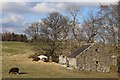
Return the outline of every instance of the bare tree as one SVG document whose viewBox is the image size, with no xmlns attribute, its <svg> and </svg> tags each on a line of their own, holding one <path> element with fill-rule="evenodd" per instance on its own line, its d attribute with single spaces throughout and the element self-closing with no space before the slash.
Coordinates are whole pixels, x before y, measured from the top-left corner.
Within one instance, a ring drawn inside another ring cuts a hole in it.
<svg viewBox="0 0 120 80">
<path fill-rule="evenodd" d="M 93 43 L 98 37 L 98 35 L 100 35 L 99 29 L 100 31 L 101 27 L 101 23 L 100 25 L 101 18 L 98 17 L 98 13 L 97 12 L 95 13 L 94 14 L 92 10 L 90 13 L 89 11 L 89 18 L 88 16 L 86 20 L 84 17 L 84 22 L 82 26 L 83 26 L 83 34 L 84 34 L 86 38 L 88 43 Z"/>
<path fill-rule="evenodd" d="M 28 27 L 25 31 L 25 33 L 29 36 L 27 37 L 31 38 L 34 42 L 38 40 L 37 39 L 39 32 L 40 22 L 33 22 L 27 25 Z"/>
<path fill-rule="evenodd" d="M 45 52 L 48 56 L 52 56 L 52 60 L 55 61 L 56 61 L 57 56 L 58 58 L 58 53 L 57 53 L 60 49 L 61 46 L 60 46 L 66 39 L 67 41 L 70 24 L 69 26 L 69 20 L 65 17 L 58 13 L 51 13 L 47 18 L 43 19 L 42 20 L 41 22 L 33 23 L 30 25 L 28 29 L 26 29 L 30 36 L 32 36 L 33 39 L 35 35 L 36 36 L 38 40 L 36 40 L 40 43 L 36 43 L 41 47 L 41 49 L 45 51 Z"/>
<path fill-rule="evenodd" d="M 71 44 L 71 45 L 75 44 L 77 40 L 77 44 L 76 47 L 79 48 L 81 44 L 82 38 L 81 31 L 81 27 L 79 21 L 78 23 L 78 19 L 80 16 L 80 7 L 78 6 L 72 5 L 74 6 L 69 7 L 67 10 L 68 14 L 69 12 L 69 17 L 71 20 L 71 31 L 70 29 L 71 33 L 71 42 L 70 40 Z M 74 49 L 73 47 L 75 46 L 72 46 L 71 48 L 71 52 L 73 48 Z"/>
<path fill-rule="evenodd" d="M 116 5 L 101 5 L 101 9 L 99 14 L 102 15 L 100 16 L 104 18 L 101 20 L 101 24 L 103 25 L 104 33 L 104 35 L 103 35 L 105 39 L 106 40 L 108 40 L 106 41 L 110 43 L 114 46 L 113 47 L 114 52 L 117 46 L 118 40 L 118 26 L 119 28 L 118 23 L 119 23 L 118 20 L 118 12 L 117 14 L 118 11 Z"/>
</svg>

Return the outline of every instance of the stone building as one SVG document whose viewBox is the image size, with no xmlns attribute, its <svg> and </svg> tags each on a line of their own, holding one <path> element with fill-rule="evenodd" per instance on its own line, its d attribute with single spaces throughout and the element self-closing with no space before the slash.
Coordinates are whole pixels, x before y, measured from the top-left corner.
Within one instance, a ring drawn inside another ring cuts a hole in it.
<svg viewBox="0 0 120 80">
<path fill-rule="evenodd" d="M 115 56 L 115 55 L 112 54 L 111 51 L 104 46 L 99 43 L 88 43 L 90 44 L 85 44 L 83 45 L 77 50 L 73 53 L 72 53 L 66 57 L 64 56 L 63 58 L 61 54 L 59 57 L 59 62 L 61 63 L 65 63 L 63 64 L 70 65 L 68 66 L 78 70 L 87 71 L 91 71 L 106 72 L 110 72 L 111 68 L 114 64 L 115 67 L 117 64 L 117 60 Z"/>
</svg>

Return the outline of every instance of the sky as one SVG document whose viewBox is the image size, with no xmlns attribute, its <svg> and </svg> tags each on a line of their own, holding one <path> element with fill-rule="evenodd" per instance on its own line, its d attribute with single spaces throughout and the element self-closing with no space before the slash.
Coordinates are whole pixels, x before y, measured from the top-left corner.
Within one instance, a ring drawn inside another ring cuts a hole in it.
<svg viewBox="0 0 120 80">
<path fill-rule="evenodd" d="M 23 33 L 23 35 L 25 30 L 28 26 L 26 25 L 31 22 L 40 20 L 47 17 L 49 13 L 56 12 L 62 13 L 64 15 L 69 15 L 67 14 L 69 13 L 65 12 L 68 7 L 71 7 L 80 8 L 80 10 L 84 16 L 89 16 L 89 13 L 87 12 L 91 11 L 95 12 L 99 10 L 99 6 L 100 0 L 94 1 L 96 0 L 91 1 L 91 2 L 87 0 L 74 0 L 74 2 L 69 0 L 64 1 L 56 0 L 58 1 L 52 0 L 53 1 L 44 0 L 40 0 L 39 2 L 34 0 L 34 1 L 31 0 L 31 1 L 26 0 L 22 1 L 24 0 L 20 0 L 14 1 L 16 0 L 12 0 L 6 1 L 8 0 L 3 0 L 1 4 L 0 2 L 0 8 L 2 12 L 1 14 L 0 12 L 0 31 L 5 32 L 12 32 L 20 34 Z M 103 1 L 101 0 L 101 3 L 104 4 L 108 4 L 116 2 L 115 0 L 103 0 Z M 80 18 L 80 16 L 78 20 L 82 19 Z"/>
</svg>

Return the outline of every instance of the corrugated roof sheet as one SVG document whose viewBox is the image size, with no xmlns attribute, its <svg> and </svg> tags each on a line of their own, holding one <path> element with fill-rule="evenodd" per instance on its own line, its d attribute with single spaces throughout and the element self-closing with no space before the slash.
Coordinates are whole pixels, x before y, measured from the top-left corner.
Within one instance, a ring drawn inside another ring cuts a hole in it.
<svg viewBox="0 0 120 80">
<path fill-rule="evenodd" d="M 68 56 L 70 58 L 74 58 L 86 49 L 90 46 L 92 45 L 89 44 L 87 45 L 83 45 L 80 47 L 81 48 L 77 50 L 73 53 Z"/>
</svg>

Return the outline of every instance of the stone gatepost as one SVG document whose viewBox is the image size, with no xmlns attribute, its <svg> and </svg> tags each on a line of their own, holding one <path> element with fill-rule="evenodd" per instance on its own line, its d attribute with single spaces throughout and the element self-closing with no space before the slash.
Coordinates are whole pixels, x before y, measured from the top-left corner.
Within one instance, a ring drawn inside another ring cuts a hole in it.
<svg viewBox="0 0 120 80">
<path fill-rule="evenodd" d="M 52 56 L 49 56 L 49 62 L 52 62 Z"/>
</svg>

